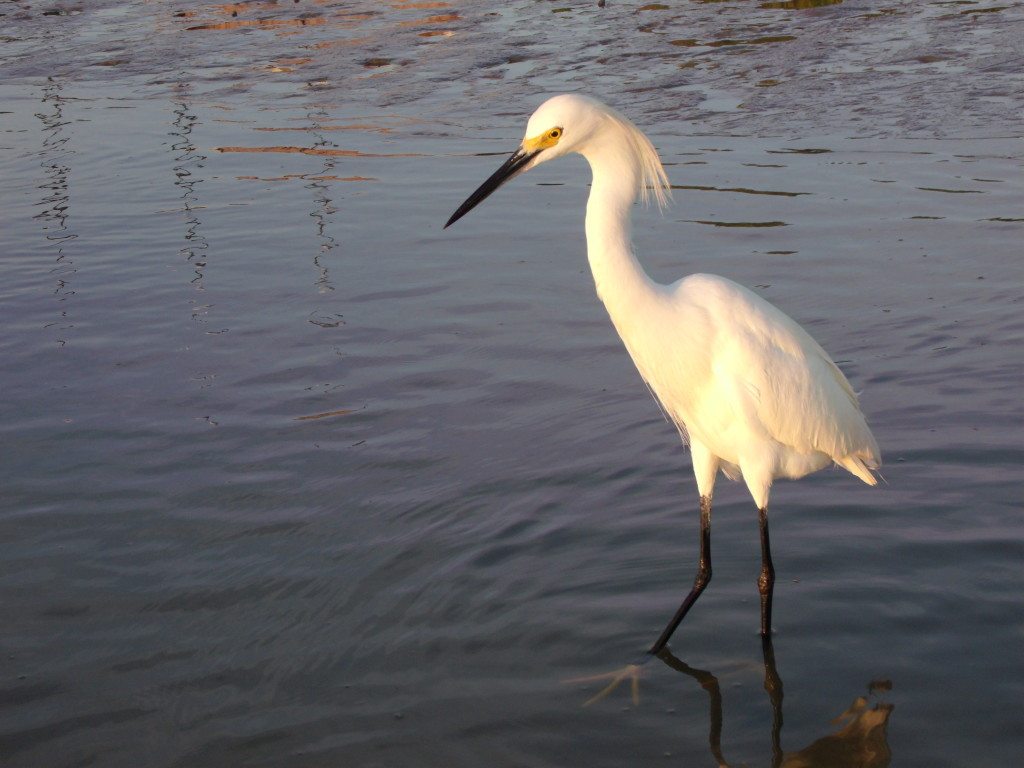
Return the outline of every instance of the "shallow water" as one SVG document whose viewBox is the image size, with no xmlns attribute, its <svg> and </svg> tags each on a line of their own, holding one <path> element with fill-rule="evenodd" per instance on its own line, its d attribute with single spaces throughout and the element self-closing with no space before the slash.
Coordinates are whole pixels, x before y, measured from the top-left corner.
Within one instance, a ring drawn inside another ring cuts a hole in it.
<svg viewBox="0 0 1024 768">
<path fill-rule="evenodd" d="M 798 765 L 1008 766 L 1024 752 L 1018 707 L 1024 695 L 1024 530 L 1021 487 L 1024 125 L 1020 84 L 1024 13 L 1021 3 L 873 3 L 511 4 L 271 2 L 173 5 L 141 3 L 9 4 L 0 17 L 0 268 L 2 481 L 0 485 L 0 763 L 13 766 Z M 526 116 L 548 92 L 583 90 L 615 103 L 653 137 L 677 189 L 669 212 L 636 211 L 636 244 L 650 272 L 666 282 L 689 271 L 714 271 L 753 287 L 808 328 L 850 376 L 885 456 L 885 484 L 871 490 L 838 470 L 776 486 L 771 500 L 776 583 L 773 696 L 757 632 L 758 525 L 744 488 L 722 481 L 715 496 L 713 583 L 671 643 L 676 662 L 647 664 L 634 705 L 627 684 L 585 709 L 602 685 L 561 682 L 619 667 L 647 648 L 689 587 L 697 556 L 696 492 L 685 453 L 652 404 L 594 295 L 581 236 L 588 177 L 581 159 L 546 166 L 513 183 L 447 232 L 446 217 L 519 141 Z"/>
</svg>

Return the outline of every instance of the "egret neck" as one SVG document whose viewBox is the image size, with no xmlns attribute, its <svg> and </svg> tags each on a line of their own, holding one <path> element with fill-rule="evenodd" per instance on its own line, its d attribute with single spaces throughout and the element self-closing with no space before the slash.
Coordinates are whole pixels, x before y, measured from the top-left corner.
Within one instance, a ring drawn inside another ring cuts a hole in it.
<svg viewBox="0 0 1024 768">
<path fill-rule="evenodd" d="M 643 182 L 629 139 L 619 129 L 602 141 L 586 146 L 581 152 L 590 165 L 593 178 L 587 205 L 585 225 L 588 256 L 598 295 L 605 305 L 614 325 L 629 347 L 630 335 L 625 331 L 634 325 L 629 318 L 638 316 L 630 311 L 641 306 L 651 308 L 662 288 L 647 275 L 634 253 L 631 238 L 631 211 Z"/>
</svg>

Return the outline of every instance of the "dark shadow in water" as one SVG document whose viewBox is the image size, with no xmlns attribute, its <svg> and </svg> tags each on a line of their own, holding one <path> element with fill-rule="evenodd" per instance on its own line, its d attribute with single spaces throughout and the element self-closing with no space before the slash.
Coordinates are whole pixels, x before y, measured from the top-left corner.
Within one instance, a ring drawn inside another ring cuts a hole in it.
<svg viewBox="0 0 1024 768">
<path fill-rule="evenodd" d="M 189 82 L 180 82 L 174 86 L 172 101 L 174 120 L 169 135 L 172 141 L 170 145 L 174 161 L 172 169 L 182 205 L 181 211 L 185 224 L 185 245 L 178 251 L 194 268 L 194 276 L 190 282 L 198 290 L 203 290 L 204 271 L 207 265 L 208 242 L 202 232 L 202 223 L 197 212 L 202 209 L 197 188 L 203 181 L 199 174 L 207 157 L 197 152 L 190 135 L 199 121 L 191 106 L 192 96 Z M 194 303 L 192 317 L 197 318 L 201 311 Z"/>
<path fill-rule="evenodd" d="M 783 719 L 783 684 L 777 668 L 773 646 L 770 638 L 762 642 L 764 666 L 764 688 L 768 694 L 772 710 L 771 743 L 771 768 L 885 768 L 890 765 L 891 753 L 887 739 L 887 722 L 893 710 L 893 704 L 878 702 L 872 705 L 865 696 L 857 696 L 847 710 L 831 722 L 840 725 L 839 729 L 796 751 L 784 751 L 781 742 Z M 718 766 L 726 767 L 730 764 L 724 758 L 721 744 L 723 715 L 723 700 L 718 679 L 712 672 L 692 667 L 674 656 L 666 647 L 657 655 L 667 666 L 696 680 L 709 695 L 709 748 Z M 868 687 L 868 695 L 892 689 L 889 681 L 874 681 Z"/>
<path fill-rule="evenodd" d="M 332 205 L 333 201 L 329 194 L 331 190 L 330 183 L 334 174 L 337 158 L 329 155 L 324 155 L 324 165 L 319 175 L 309 177 L 305 188 L 314 193 L 314 207 L 310 215 L 315 220 L 319 245 L 317 255 L 312 259 L 318 274 L 315 286 L 320 294 L 334 290 L 327 263 L 330 252 L 338 245 L 337 241 L 328 231 L 328 225 L 337 209 Z M 315 139 L 314 148 L 335 146 L 322 132 L 322 121 L 329 116 L 323 105 L 313 105 L 307 115 L 312 125 L 312 135 Z"/>
<path fill-rule="evenodd" d="M 70 138 L 63 129 L 71 123 L 63 115 L 68 98 L 63 95 L 63 84 L 59 78 L 48 77 L 42 92 L 42 110 L 34 115 L 42 122 L 43 143 L 39 155 L 45 178 L 38 188 L 44 193 L 37 205 L 44 209 L 33 218 L 42 221 L 47 246 L 56 246 L 56 255 L 50 273 L 57 279 L 54 292 L 60 305 L 59 318 L 43 327 L 64 331 L 74 327 L 68 315 L 67 300 L 76 293 L 71 286 L 71 278 L 78 271 L 64 246 L 77 237 L 68 227 L 70 159 L 74 152 L 67 147 Z M 58 338 L 58 344 L 62 346 L 67 343 L 67 338 Z"/>
</svg>

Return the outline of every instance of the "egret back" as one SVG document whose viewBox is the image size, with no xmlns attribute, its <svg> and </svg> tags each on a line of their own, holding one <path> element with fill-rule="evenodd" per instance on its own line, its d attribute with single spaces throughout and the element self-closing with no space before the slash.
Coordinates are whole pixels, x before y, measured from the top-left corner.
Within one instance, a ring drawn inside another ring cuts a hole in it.
<svg viewBox="0 0 1024 768">
<path fill-rule="evenodd" d="M 859 408 L 856 393 L 823 348 L 789 316 L 746 288 L 719 276 L 696 274 L 665 288 L 649 306 L 641 322 L 615 322 L 636 365 L 668 413 L 722 461 L 738 466 L 749 481 L 748 473 L 763 476 L 768 485 L 775 477 L 800 477 L 833 461 L 872 485 L 875 479 L 867 469 L 880 465 L 879 449 Z"/>
</svg>

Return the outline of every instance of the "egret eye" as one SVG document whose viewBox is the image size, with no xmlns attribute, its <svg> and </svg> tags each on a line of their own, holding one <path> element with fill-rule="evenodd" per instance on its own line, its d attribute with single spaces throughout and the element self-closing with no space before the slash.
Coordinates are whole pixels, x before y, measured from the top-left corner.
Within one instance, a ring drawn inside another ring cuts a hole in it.
<svg viewBox="0 0 1024 768">
<path fill-rule="evenodd" d="M 560 138 L 562 131 L 560 128 L 554 128 L 548 134 L 551 139 L 556 139 Z"/>
</svg>

